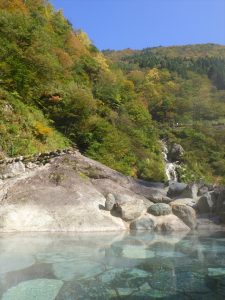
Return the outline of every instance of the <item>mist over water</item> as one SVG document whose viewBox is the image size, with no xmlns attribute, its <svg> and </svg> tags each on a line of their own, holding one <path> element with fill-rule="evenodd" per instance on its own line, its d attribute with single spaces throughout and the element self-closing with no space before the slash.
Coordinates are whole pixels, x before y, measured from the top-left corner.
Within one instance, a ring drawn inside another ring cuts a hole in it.
<svg viewBox="0 0 225 300">
<path fill-rule="evenodd" d="M 224 299 L 225 295 L 225 232 L 206 232 L 183 234 L 160 234 L 144 232 L 125 232 L 121 233 L 85 233 L 79 234 L 75 233 L 51 234 L 0 234 L 0 299 L 12 299 L 29 299 L 55 299 L 59 300 L 70 299 L 196 299 Z"/>
</svg>

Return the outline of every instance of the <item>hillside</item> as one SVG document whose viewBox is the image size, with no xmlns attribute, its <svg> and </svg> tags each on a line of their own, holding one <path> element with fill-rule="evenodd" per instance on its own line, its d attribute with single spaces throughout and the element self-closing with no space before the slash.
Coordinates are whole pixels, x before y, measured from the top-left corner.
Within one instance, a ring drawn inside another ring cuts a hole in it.
<svg viewBox="0 0 225 300">
<path fill-rule="evenodd" d="M 202 178 L 207 181 L 220 182 L 224 181 L 225 167 L 224 157 L 225 149 L 225 130 L 212 125 L 225 122 L 225 47 L 217 45 L 202 45 L 148 49 L 141 51 L 126 50 L 118 52 L 107 51 L 101 52 L 95 47 L 83 31 L 73 29 L 69 21 L 65 19 L 61 11 L 57 11 L 45 0 L 13 0 L 0 2 L 0 121 L 1 155 L 16 156 L 62 148 L 75 143 L 82 153 L 107 165 L 127 175 L 155 181 L 166 180 L 160 139 L 167 139 L 168 143 L 177 142 L 182 144 L 186 153 L 183 162 L 180 178 L 185 181 Z"/>
</svg>

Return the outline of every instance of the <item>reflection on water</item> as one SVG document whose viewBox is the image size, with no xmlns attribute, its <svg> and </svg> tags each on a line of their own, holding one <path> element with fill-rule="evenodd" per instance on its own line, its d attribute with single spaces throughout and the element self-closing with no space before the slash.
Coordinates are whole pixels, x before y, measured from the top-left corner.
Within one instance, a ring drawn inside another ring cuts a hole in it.
<svg viewBox="0 0 225 300">
<path fill-rule="evenodd" d="M 107 299 L 214 299 L 225 299 L 225 233 L 219 232 L 210 233 L 206 232 L 192 233 L 185 236 L 180 234 L 164 235 L 154 234 L 145 232 L 141 233 L 118 233 L 48 234 L 33 233 L 29 234 L 0 234 L 0 299 L 7 300 L 48 300 L 55 299 L 59 300 L 96 299 L 102 300 Z"/>
</svg>

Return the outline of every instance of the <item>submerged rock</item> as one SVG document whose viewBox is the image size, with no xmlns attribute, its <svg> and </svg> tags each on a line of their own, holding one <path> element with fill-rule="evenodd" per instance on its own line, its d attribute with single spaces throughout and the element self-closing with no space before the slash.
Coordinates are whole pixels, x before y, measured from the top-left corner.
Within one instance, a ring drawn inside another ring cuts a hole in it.
<svg viewBox="0 0 225 300">
<path fill-rule="evenodd" d="M 59 280 L 51 279 L 38 279 L 34 280 L 31 280 L 23 282 L 14 287 L 11 288 L 3 295 L 2 300 L 29 300 L 33 299 L 38 300 L 54 300 L 59 292 L 63 284 L 63 282 Z"/>
<path fill-rule="evenodd" d="M 208 276 L 213 277 L 221 276 L 225 276 L 225 268 L 208 268 Z"/>
<path fill-rule="evenodd" d="M 137 246 L 124 246 L 123 249 L 123 257 L 135 259 L 143 259 L 150 258 L 154 257 L 154 252 L 150 250 L 144 249 L 143 247 Z"/>
<path fill-rule="evenodd" d="M 104 266 L 99 263 L 94 262 L 90 261 L 84 261 L 79 261 L 65 262 L 57 263 L 53 264 L 53 268 L 55 276 L 59 279 L 63 280 L 64 281 L 69 281 L 73 279 L 80 279 L 89 278 L 95 276 L 99 274 L 104 271 Z"/>
<path fill-rule="evenodd" d="M 29 267 L 35 263 L 35 261 L 33 257 L 29 256 L 23 256 L 15 253 L 10 255 L 10 254 L 5 253 L 1 253 L 0 256 L 0 275 L 6 273 L 10 272 L 24 269 Z"/>
</svg>

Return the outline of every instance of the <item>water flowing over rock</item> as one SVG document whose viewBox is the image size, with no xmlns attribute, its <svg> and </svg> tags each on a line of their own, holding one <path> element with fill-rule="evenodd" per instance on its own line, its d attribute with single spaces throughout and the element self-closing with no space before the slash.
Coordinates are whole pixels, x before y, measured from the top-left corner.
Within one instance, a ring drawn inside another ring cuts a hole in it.
<svg viewBox="0 0 225 300">
<path fill-rule="evenodd" d="M 166 143 L 163 139 L 161 142 L 162 142 L 163 155 L 165 163 L 165 171 L 168 181 L 178 181 L 178 177 L 177 174 L 176 169 L 178 166 L 176 162 L 173 162 L 169 160 L 168 155 L 169 151 Z"/>
</svg>

